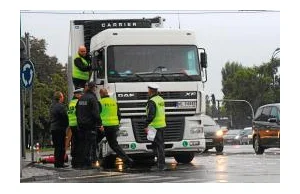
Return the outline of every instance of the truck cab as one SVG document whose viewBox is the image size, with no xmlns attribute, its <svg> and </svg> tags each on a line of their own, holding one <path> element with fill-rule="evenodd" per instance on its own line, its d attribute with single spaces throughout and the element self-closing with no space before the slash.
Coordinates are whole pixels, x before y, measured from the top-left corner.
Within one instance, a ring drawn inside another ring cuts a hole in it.
<svg viewBox="0 0 300 194">
<path fill-rule="evenodd" d="M 146 157 L 154 157 L 151 143 L 147 138 L 143 128 L 146 117 L 146 103 L 148 99 L 147 88 L 148 82 L 157 83 L 160 87 L 159 91 L 165 102 L 166 121 L 167 125 L 165 131 L 165 155 L 172 157 L 179 163 L 188 163 L 192 161 L 195 153 L 205 150 L 205 141 L 202 122 L 200 115 L 205 113 L 205 101 L 204 84 L 207 80 L 206 67 L 206 56 L 205 49 L 198 48 L 196 38 L 194 32 L 190 30 L 155 28 L 114 28 L 104 30 L 93 36 L 90 41 L 90 53 L 92 57 L 92 65 L 94 70 L 92 73 L 91 80 L 96 82 L 98 89 L 105 87 L 108 91 L 110 96 L 116 99 L 121 112 L 120 130 L 118 136 L 118 141 L 123 150 L 134 159 L 138 159 Z M 101 149 L 100 154 L 106 159 L 114 159 L 114 153 L 104 139 L 100 144 Z"/>
</svg>

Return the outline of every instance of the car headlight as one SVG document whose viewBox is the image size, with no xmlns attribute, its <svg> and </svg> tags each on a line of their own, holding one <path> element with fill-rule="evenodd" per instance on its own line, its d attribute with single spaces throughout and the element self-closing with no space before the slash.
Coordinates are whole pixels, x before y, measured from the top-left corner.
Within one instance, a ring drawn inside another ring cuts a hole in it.
<svg viewBox="0 0 300 194">
<path fill-rule="evenodd" d="M 234 137 L 236 138 L 234 139 L 239 139 L 241 137 L 238 135 Z"/>
<path fill-rule="evenodd" d="M 216 132 L 216 136 L 220 137 L 223 136 L 223 131 L 221 130 L 219 130 Z"/>
</svg>

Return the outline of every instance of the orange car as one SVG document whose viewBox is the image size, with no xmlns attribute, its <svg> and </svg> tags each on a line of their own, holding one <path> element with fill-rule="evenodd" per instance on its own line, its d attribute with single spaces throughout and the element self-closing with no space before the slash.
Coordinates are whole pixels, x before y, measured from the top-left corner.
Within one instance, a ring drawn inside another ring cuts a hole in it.
<svg viewBox="0 0 300 194">
<path fill-rule="evenodd" d="M 269 104 L 259 107 L 256 112 L 253 122 L 252 131 L 253 129 L 253 147 L 256 154 L 263 154 L 265 149 L 272 148 L 280 148 L 280 105 L 281 104 L 278 103 L 274 104 Z"/>
</svg>

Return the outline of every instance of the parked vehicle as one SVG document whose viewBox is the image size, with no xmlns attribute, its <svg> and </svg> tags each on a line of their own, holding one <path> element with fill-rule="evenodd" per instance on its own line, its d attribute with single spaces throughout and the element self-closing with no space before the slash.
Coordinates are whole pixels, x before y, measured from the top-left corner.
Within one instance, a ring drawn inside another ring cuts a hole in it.
<svg viewBox="0 0 300 194">
<path fill-rule="evenodd" d="M 118 142 L 125 152 L 137 161 L 141 158 L 147 157 L 154 158 L 153 148 L 144 131 L 145 112 L 145 106 L 148 99 L 147 86 L 149 82 L 157 83 L 160 87 L 159 91 L 165 102 L 166 127 L 164 135 L 166 157 L 174 157 L 178 163 L 188 163 L 192 161 L 195 153 L 205 150 L 205 142 L 203 128 L 199 115 L 205 113 L 205 100 L 204 85 L 207 80 L 207 55 L 202 45 L 198 45 L 194 31 L 188 30 L 163 28 L 163 18 L 157 17 L 155 18 L 106 20 L 70 20 L 70 38 L 68 72 L 68 87 L 71 92 L 73 88 L 72 77 L 72 62 L 80 45 L 85 45 L 91 55 L 92 69 L 90 80 L 97 84 L 97 95 L 99 99 L 99 88 L 109 88 L 110 96 L 118 102 L 121 114 L 120 131 L 118 138 Z M 116 158 L 115 152 L 109 146 L 108 142 L 104 139 L 99 143 L 100 157 L 104 157 L 104 163 L 113 164 Z"/>
<path fill-rule="evenodd" d="M 232 130 L 228 130 L 228 131 L 224 136 L 224 144 L 229 144 L 233 145 L 240 144 L 240 135 L 241 129 L 230 129 Z"/>
<path fill-rule="evenodd" d="M 242 137 L 241 138 L 241 144 L 252 144 L 252 127 L 247 127 L 245 128 L 244 128 Z"/>
<path fill-rule="evenodd" d="M 201 115 L 201 121 L 203 122 L 204 128 L 205 139 L 206 143 L 206 147 L 205 151 L 209 150 L 210 149 L 215 148 L 216 152 L 218 153 L 222 153 L 223 151 L 224 146 L 223 139 L 223 132 L 220 126 L 216 123 L 214 119 L 207 115 Z"/>
<path fill-rule="evenodd" d="M 256 154 L 263 154 L 265 149 L 272 148 L 280 148 L 280 105 L 281 104 L 278 103 L 274 104 L 269 104 L 262 106 L 258 108 L 254 117 L 253 124 L 253 147 Z"/>
</svg>

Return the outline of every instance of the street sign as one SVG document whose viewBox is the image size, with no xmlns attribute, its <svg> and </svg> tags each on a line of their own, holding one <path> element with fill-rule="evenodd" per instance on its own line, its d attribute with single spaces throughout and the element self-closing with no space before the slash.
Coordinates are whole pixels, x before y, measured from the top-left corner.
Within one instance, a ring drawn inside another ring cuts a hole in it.
<svg viewBox="0 0 300 194">
<path fill-rule="evenodd" d="M 34 65 L 30 60 L 26 60 L 25 62 L 24 60 L 24 64 L 21 70 L 21 81 L 24 88 L 30 88 L 32 85 L 34 78 L 35 71 L 34 66 Z"/>
</svg>

